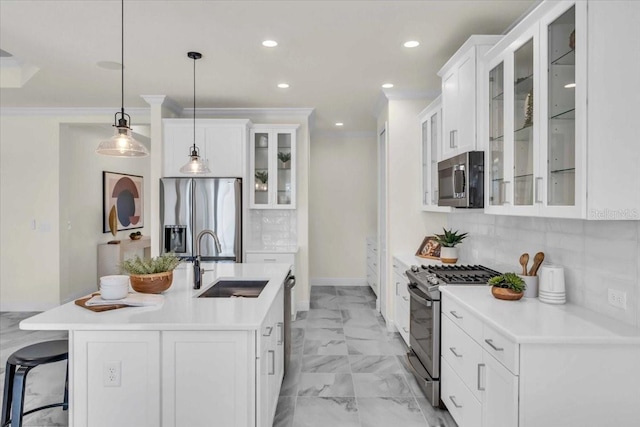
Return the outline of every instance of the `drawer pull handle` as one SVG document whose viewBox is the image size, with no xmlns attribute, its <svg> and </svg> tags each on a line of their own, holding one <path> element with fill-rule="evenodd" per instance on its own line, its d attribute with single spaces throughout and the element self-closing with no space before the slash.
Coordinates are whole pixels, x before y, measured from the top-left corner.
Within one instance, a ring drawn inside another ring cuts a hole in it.
<svg viewBox="0 0 640 427">
<path fill-rule="evenodd" d="M 409 333 L 409 329 L 405 327 L 403 327 L 403 329 L 405 333 Z"/>
<path fill-rule="evenodd" d="M 459 358 L 463 356 L 462 355 L 457 353 L 455 348 L 453 347 L 449 347 L 450 351 L 454 354 L 454 356 Z"/>
<path fill-rule="evenodd" d="M 267 337 L 271 336 L 273 329 L 273 327 L 269 326 L 267 327 L 266 328 L 267 332 L 262 335 L 266 337 Z"/>
<path fill-rule="evenodd" d="M 395 264 L 393 264 L 393 268 L 397 268 L 399 267 Z"/>
<path fill-rule="evenodd" d="M 485 341 L 490 347 L 496 351 L 503 351 L 504 349 L 505 348 L 500 348 L 495 346 L 492 339 L 485 339 Z"/>
<path fill-rule="evenodd" d="M 460 316 L 454 311 L 450 311 L 450 313 L 454 318 L 458 319 L 462 319 L 463 317 L 464 316 Z"/>
<path fill-rule="evenodd" d="M 463 406 L 458 404 L 455 399 L 455 396 L 449 396 L 449 398 L 452 402 L 456 408 L 462 408 Z"/>
<path fill-rule="evenodd" d="M 404 296 L 402 297 L 404 301 L 408 302 L 409 300 L 410 299 L 406 296 Z"/>
<path fill-rule="evenodd" d="M 395 294 L 398 295 L 399 295 L 398 292 L 398 286 L 401 284 L 398 282 L 396 282 L 396 290 Z"/>
<path fill-rule="evenodd" d="M 484 366 L 485 368 L 485 364 L 478 364 L 477 367 L 477 389 L 480 391 L 485 391 L 485 388 L 481 386 L 481 370 Z"/>
<path fill-rule="evenodd" d="M 276 262 L 276 259 L 274 258 L 264 258 L 263 261 L 266 262 Z"/>
<path fill-rule="evenodd" d="M 284 333 L 283 326 L 283 322 L 279 322 L 275 325 L 278 327 L 279 331 L 279 335 L 277 345 L 283 345 L 284 339 Z"/>
</svg>

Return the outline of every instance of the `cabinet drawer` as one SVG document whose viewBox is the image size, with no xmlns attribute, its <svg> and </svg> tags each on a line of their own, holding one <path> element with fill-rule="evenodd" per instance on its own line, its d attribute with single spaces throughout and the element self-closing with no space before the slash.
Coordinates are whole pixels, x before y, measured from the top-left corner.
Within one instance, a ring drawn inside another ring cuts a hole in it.
<svg viewBox="0 0 640 427">
<path fill-rule="evenodd" d="M 446 360 L 447 359 L 441 359 L 441 399 L 447 407 L 453 418 L 459 426 L 468 427 L 481 427 L 482 415 L 481 403 L 474 397 L 472 392 L 465 386 L 463 382 Z"/>
<path fill-rule="evenodd" d="M 409 295 L 407 287 L 408 282 L 407 279 L 395 273 L 393 275 L 393 285 L 394 297 L 402 299 L 405 303 L 408 310 L 409 304 Z"/>
<path fill-rule="evenodd" d="M 405 272 L 410 268 L 401 262 L 396 258 L 393 258 L 393 259 L 392 263 L 394 272 L 398 274 L 398 275 L 406 278 L 406 276 Z"/>
<path fill-rule="evenodd" d="M 482 395 L 480 381 L 480 371 L 483 361 L 483 352 L 482 347 L 456 325 L 447 316 L 442 316 L 441 337 L 442 335 L 441 348 L 441 352 L 442 356 L 456 372 L 478 400 L 482 401 Z"/>
<path fill-rule="evenodd" d="M 459 327 L 478 343 L 482 342 L 483 333 L 482 328 L 482 322 L 474 315 L 470 311 L 463 307 L 455 301 L 448 297 L 442 298 L 442 313 L 450 319 L 455 324 Z"/>
<path fill-rule="evenodd" d="M 485 350 L 509 370 L 517 376 L 519 372 L 519 345 L 509 339 L 488 325 L 484 324 L 483 331 L 483 338 L 481 342 Z"/>
<path fill-rule="evenodd" d="M 275 253 L 248 253 L 246 256 L 246 263 L 269 263 L 286 264 L 290 264 L 293 270 L 295 261 L 295 255 L 291 254 Z"/>
</svg>

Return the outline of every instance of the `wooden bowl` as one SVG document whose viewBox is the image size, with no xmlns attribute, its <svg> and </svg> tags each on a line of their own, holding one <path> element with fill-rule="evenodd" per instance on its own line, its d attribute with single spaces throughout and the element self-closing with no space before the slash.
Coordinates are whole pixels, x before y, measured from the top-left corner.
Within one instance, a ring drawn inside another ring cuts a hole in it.
<svg viewBox="0 0 640 427">
<path fill-rule="evenodd" d="M 140 240 L 142 237 L 142 235 L 131 235 L 129 236 L 131 240 Z"/>
<path fill-rule="evenodd" d="M 137 292 L 143 293 L 158 294 L 167 290 L 172 285 L 173 271 L 159 273 L 142 275 L 130 274 L 130 282 L 133 289 Z"/>
<path fill-rule="evenodd" d="M 511 289 L 498 287 L 492 285 L 491 290 L 492 295 L 497 299 L 506 300 L 520 300 L 523 296 L 525 292 L 516 292 Z"/>
</svg>

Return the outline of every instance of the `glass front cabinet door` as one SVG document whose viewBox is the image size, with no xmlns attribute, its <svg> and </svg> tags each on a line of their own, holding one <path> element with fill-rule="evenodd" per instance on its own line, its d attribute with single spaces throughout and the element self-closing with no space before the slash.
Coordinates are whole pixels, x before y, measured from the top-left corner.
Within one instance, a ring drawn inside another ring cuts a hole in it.
<svg viewBox="0 0 640 427">
<path fill-rule="evenodd" d="M 422 131 L 422 139 L 421 143 L 422 149 L 422 184 L 421 188 L 422 192 L 421 197 L 423 211 L 441 212 L 451 212 L 451 207 L 438 206 L 438 162 L 442 156 L 442 101 L 440 95 L 419 114 Z"/>
<path fill-rule="evenodd" d="M 297 125 L 254 125 L 251 130 L 250 145 L 250 169 L 253 181 L 249 189 L 250 193 L 250 208 L 261 209 L 295 209 L 296 135 Z"/>
<path fill-rule="evenodd" d="M 487 213 L 563 217 L 580 217 L 576 196 L 579 191 L 576 176 L 584 172 L 578 170 L 583 150 L 576 143 L 576 79 L 576 3 L 565 2 L 514 34 L 509 34 L 487 54 L 488 104 L 487 120 L 489 124 L 486 137 L 487 155 L 486 193 L 485 205 Z"/>
</svg>

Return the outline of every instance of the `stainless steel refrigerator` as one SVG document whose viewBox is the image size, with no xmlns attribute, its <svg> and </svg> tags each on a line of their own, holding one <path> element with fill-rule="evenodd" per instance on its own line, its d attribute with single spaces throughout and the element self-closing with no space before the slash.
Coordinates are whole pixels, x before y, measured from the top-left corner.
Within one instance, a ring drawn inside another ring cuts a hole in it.
<svg viewBox="0 0 640 427">
<path fill-rule="evenodd" d="M 203 236 L 201 250 L 202 261 L 223 261 L 242 262 L 242 211 L 241 178 L 161 178 L 160 183 L 160 193 L 161 253 L 172 252 L 186 259 L 191 259 L 196 256 L 196 238 L 201 231 L 207 229 L 214 231 L 220 239 L 222 251 L 217 253 L 212 236 Z"/>
</svg>

